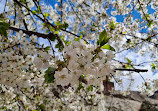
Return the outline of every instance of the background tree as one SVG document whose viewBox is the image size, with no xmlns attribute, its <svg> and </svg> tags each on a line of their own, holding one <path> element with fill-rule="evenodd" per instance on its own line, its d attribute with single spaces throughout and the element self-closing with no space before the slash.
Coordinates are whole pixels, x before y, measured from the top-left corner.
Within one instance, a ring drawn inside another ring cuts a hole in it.
<svg viewBox="0 0 158 111">
<path fill-rule="evenodd" d="M 158 56 L 157 49 L 158 45 L 157 38 L 157 27 L 158 23 L 157 18 L 157 1 L 135 0 L 120 0 L 116 1 L 94 0 L 62 0 L 56 1 L 54 8 L 50 5 L 52 1 L 47 2 L 40 0 L 6 0 L 3 13 L 1 13 L 0 18 L 0 67 L 1 100 L 0 105 L 1 109 L 26 110 L 30 110 L 34 111 L 39 110 L 45 111 L 54 110 L 78 110 L 105 110 L 106 108 L 103 101 L 105 97 L 102 92 L 105 90 L 102 81 L 115 81 L 115 86 L 124 84 L 123 77 L 129 77 L 132 84 L 133 80 L 133 72 L 139 73 L 144 82 L 141 89 L 144 92 L 148 94 L 154 92 L 158 87 L 157 79 L 151 81 L 144 78 L 141 74 L 141 72 L 146 72 L 151 69 L 144 69 L 145 65 L 150 64 L 153 72 L 156 73 L 157 68 Z M 149 56 L 153 61 L 140 61 L 138 64 L 127 57 L 121 55 L 125 50 L 139 55 L 144 56 L 148 53 L 148 58 Z M 120 60 L 120 56 L 126 60 L 124 61 Z M 137 15 L 140 17 L 135 17 Z"/>
</svg>

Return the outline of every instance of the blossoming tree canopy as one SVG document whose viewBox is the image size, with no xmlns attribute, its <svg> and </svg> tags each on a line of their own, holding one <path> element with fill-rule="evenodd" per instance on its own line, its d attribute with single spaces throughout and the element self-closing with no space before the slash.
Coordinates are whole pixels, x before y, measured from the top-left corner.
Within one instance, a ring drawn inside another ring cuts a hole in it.
<svg viewBox="0 0 158 111">
<path fill-rule="evenodd" d="M 47 1 L 41 0 L 2 0 L 4 3 L 3 11 L 0 15 L 0 98 L 0 109 L 5 110 L 13 109 L 11 110 L 50 111 L 56 111 L 60 110 L 69 111 L 79 110 L 86 111 L 106 110 L 103 91 L 105 88 L 103 81 L 109 82 L 112 81 L 119 85 L 123 84 L 123 77 L 129 77 L 131 82 L 133 81 L 132 76 L 134 72 L 139 74 L 144 83 L 141 87 L 141 92 L 151 93 L 158 88 L 158 81 L 156 77 L 154 80 L 145 79 L 143 73 L 145 73 L 149 70 L 152 70 L 155 74 L 158 67 L 158 40 L 157 36 L 158 28 L 158 1 L 156 0 L 151 1 L 145 0 L 92 0 L 56 0 L 52 6 L 52 0 Z M 134 53 L 145 58 L 147 53 L 151 61 L 141 61 L 138 63 L 123 55 L 119 59 L 119 55 L 125 52 L 125 51 Z M 121 58 L 126 58 L 123 62 Z M 134 14 L 137 13 L 138 17 Z"/>
</svg>

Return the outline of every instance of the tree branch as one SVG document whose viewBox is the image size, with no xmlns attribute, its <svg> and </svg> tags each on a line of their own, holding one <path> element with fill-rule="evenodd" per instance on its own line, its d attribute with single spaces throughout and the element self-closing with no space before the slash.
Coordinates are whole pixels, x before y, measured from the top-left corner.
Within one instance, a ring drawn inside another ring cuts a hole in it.
<svg viewBox="0 0 158 111">
<path fill-rule="evenodd" d="M 61 12 L 61 23 L 62 23 L 63 11 L 62 12 L 63 8 L 63 0 L 61 0 L 60 4 Z"/>
<path fill-rule="evenodd" d="M 130 71 L 139 72 L 137 73 L 142 72 L 147 72 L 149 70 L 145 69 L 123 69 L 117 68 L 114 70 L 125 71 Z"/>
<path fill-rule="evenodd" d="M 36 35 L 37 37 L 41 37 L 47 39 L 47 36 L 50 40 L 52 37 L 56 37 L 57 35 L 58 34 L 48 33 L 50 34 L 45 34 L 32 31 L 22 29 L 13 27 L 10 26 L 9 29 L 17 32 L 22 31 L 24 31 L 22 32 L 30 36 L 32 35 Z"/>
<path fill-rule="evenodd" d="M 138 39 L 139 39 L 143 41 L 155 44 L 156 43 L 152 42 L 147 41 L 147 37 L 146 39 L 142 38 L 139 37 L 134 35 L 128 34 L 119 33 L 122 35 L 135 37 L 133 38 Z M 151 34 L 150 38 L 156 36 L 158 34 L 156 33 L 152 35 Z M 148 38 L 149 38 L 149 37 L 148 36 Z"/>
</svg>

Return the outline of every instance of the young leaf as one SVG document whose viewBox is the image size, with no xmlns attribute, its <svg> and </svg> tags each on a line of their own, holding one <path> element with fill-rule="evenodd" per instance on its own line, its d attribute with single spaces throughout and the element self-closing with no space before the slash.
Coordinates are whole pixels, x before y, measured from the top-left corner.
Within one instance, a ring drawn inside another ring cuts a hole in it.
<svg viewBox="0 0 158 111">
<path fill-rule="evenodd" d="M 41 111 L 45 111 L 45 109 L 44 104 L 40 104 L 39 106 L 39 110 Z"/>
<path fill-rule="evenodd" d="M 150 18 L 149 14 L 146 14 L 143 18 L 143 19 L 148 20 L 149 20 L 149 16 Z"/>
<path fill-rule="evenodd" d="M 156 69 L 156 66 L 153 62 L 152 65 L 152 69 Z"/>
<path fill-rule="evenodd" d="M 129 59 L 127 58 L 125 59 L 129 62 L 127 63 L 131 63 L 133 62 Z"/>
<path fill-rule="evenodd" d="M 4 14 L 5 16 L 4 12 L 0 14 L 0 20 L 1 22 L 5 22 L 5 19 Z"/>
<path fill-rule="evenodd" d="M 109 25 L 110 27 L 111 32 L 113 30 L 115 30 L 115 24 L 113 20 L 112 23 L 111 21 Z"/>
<path fill-rule="evenodd" d="M 79 82 L 79 86 L 78 86 L 77 90 L 83 89 L 84 87 L 81 82 Z"/>
<path fill-rule="evenodd" d="M 64 29 L 65 27 L 65 29 L 69 27 L 68 23 L 64 22 L 63 27 Z"/>
<path fill-rule="evenodd" d="M 131 67 L 130 65 L 126 64 L 125 68 L 128 69 L 132 68 Z"/>
<path fill-rule="evenodd" d="M 0 34 L 5 36 L 6 38 L 7 36 L 7 31 L 9 27 L 9 24 L 4 22 L 0 22 Z"/>
<path fill-rule="evenodd" d="M 25 3 L 23 4 L 30 3 L 25 1 L 27 0 L 20 0 L 20 2 Z"/>
<path fill-rule="evenodd" d="M 80 38 L 76 38 L 73 40 L 78 41 L 80 40 Z"/>
<path fill-rule="evenodd" d="M 71 45 L 71 41 L 65 40 L 64 41 L 64 42 L 67 47 L 70 43 Z"/>
<path fill-rule="evenodd" d="M 88 89 L 88 91 L 93 91 L 93 85 L 90 85 Z"/>
<path fill-rule="evenodd" d="M 153 22 L 153 20 L 149 20 L 147 24 L 148 27 L 150 27 Z"/>
<path fill-rule="evenodd" d="M 49 49 L 50 51 L 50 46 L 48 46 L 44 48 L 44 49 L 47 53 Z"/>
<path fill-rule="evenodd" d="M 55 78 L 54 77 L 54 73 L 55 75 L 56 68 L 50 67 L 45 71 L 44 79 L 45 77 L 45 82 L 48 83 L 49 83 L 53 82 Z"/>
<path fill-rule="evenodd" d="M 56 26 L 57 26 L 57 30 L 63 29 L 64 27 L 64 29 L 68 28 L 69 25 L 65 22 L 63 23 L 65 24 L 63 24 L 59 22 L 55 22 Z"/>
<path fill-rule="evenodd" d="M 102 49 L 106 49 L 114 51 L 116 50 L 111 46 L 109 44 L 105 44 L 107 45 L 102 46 Z"/>
<path fill-rule="evenodd" d="M 55 46 L 56 49 L 57 47 L 59 52 L 60 50 L 60 53 L 63 49 L 64 48 L 62 44 L 61 43 L 57 43 Z"/>
<path fill-rule="evenodd" d="M 49 15 L 49 13 L 44 13 L 44 17 L 47 18 Z"/>
<path fill-rule="evenodd" d="M 33 10 L 32 13 L 35 14 L 40 14 L 40 11 L 38 10 Z"/>
<path fill-rule="evenodd" d="M 104 31 L 100 33 L 99 38 L 99 45 L 102 46 L 106 44 L 109 40 L 110 38 L 107 37 L 107 33 L 105 29 Z"/>
</svg>

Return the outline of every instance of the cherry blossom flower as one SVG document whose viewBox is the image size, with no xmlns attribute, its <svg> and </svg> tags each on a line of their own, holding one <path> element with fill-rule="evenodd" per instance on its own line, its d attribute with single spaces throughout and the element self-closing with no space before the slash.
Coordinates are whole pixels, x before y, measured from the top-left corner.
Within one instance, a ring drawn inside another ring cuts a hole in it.
<svg viewBox="0 0 158 111">
<path fill-rule="evenodd" d="M 49 58 L 50 60 L 49 54 L 48 54 L 45 52 L 44 52 L 40 54 L 39 53 L 40 57 L 35 57 L 34 62 L 34 63 L 36 66 L 37 67 L 40 69 L 45 69 L 49 67 Z"/>
</svg>

